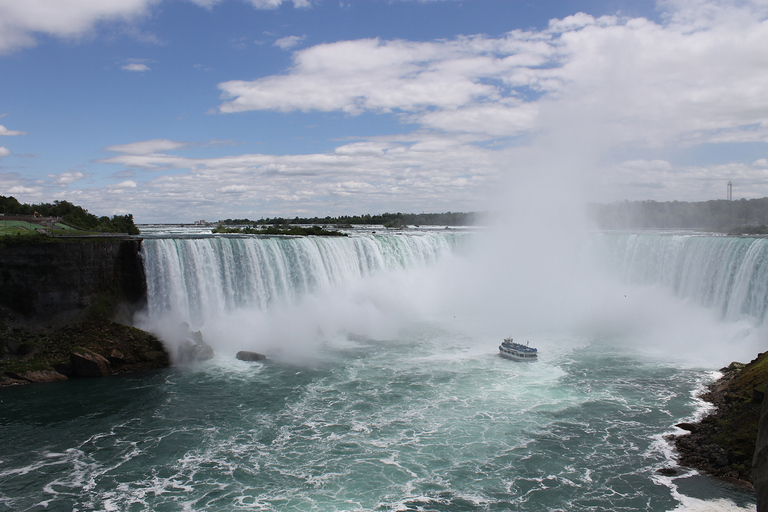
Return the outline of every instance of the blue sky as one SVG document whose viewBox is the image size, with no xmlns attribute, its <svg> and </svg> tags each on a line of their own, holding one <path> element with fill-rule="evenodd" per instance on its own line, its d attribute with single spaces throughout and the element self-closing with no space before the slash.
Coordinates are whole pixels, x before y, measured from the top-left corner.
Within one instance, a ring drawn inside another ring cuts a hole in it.
<svg viewBox="0 0 768 512">
<path fill-rule="evenodd" d="M 485 210 L 530 201 L 565 208 L 588 201 L 653 200 L 699 201 L 725 198 L 726 182 L 733 181 L 735 198 L 768 197 L 768 3 L 764 0 L 571 1 L 253 0 L 0 0 L 0 193 L 30 203 L 67 199 L 99 215 L 133 213 L 138 222 L 184 222 L 227 218 Z"/>
</svg>

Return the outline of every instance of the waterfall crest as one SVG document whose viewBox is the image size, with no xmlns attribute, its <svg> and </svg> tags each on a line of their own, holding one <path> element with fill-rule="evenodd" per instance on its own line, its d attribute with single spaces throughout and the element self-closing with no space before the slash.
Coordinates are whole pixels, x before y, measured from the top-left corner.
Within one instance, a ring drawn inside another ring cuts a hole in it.
<svg viewBox="0 0 768 512">
<path fill-rule="evenodd" d="M 736 320 L 747 317 L 763 323 L 768 307 L 768 239 L 762 238 L 691 234 L 669 234 L 649 233 L 645 234 L 605 234 L 600 236 L 607 263 L 628 283 L 643 285 L 660 285 L 673 291 L 676 296 L 719 311 L 723 320 Z"/>
<path fill-rule="evenodd" d="M 294 302 L 304 295 L 345 285 L 380 272 L 416 268 L 432 264 L 455 249 L 462 234 L 420 233 L 416 235 L 392 234 L 367 234 L 344 237 L 240 237 L 162 238 L 145 240 L 143 247 L 148 293 L 148 314 L 152 318 L 172 311 L 195 328 L 204 319 L 242 308 L 263 311 L 276 301 Z"/>
</svg>

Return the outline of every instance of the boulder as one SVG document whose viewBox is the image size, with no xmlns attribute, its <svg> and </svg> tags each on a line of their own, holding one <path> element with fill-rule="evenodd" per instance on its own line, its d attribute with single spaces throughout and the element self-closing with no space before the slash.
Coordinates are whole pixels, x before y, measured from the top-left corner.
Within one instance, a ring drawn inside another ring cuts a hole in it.
<svg viewBox="0 0 768 512">
<path fill-rule="evenodd" d="M 21 379 L 34 383 L 40 383 L 61 381 L 68 380 L 66 376 L 56 371 L 50 370 L 42 370 L 38 371 L 32 371 L 26 372 L 20 375 Z"/>
<path fill-rule="evenodd" d="M 236 359 L 244 361 L 258 361 L 265 360 L 266 356 L 260 353 L 248 351 L 239 351 L 236 355 Z"/>
<path fill-rule="evenodd" d="M 212 359 L 215 353 L 210 345 L 196 343 L 190 339 L 186 339 L 178 346 L 178 362 L 183 364 Z"/>
<path fill-rule="evenodd" d="M 76 377 L 102 377 L 111 374 L 111 366 L 108 360 L 102 356 L 85 348 L 77 347 L 70 355 L 70 360 L 72 364 L 72 368 L 73 372 Z"/>
</svg>

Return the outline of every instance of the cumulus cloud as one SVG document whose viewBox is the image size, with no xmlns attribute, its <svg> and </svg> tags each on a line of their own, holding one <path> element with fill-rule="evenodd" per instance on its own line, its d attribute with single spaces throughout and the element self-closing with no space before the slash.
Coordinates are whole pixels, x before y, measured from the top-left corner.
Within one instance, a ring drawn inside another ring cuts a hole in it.
<svg viewBox="0 0 768 512">
<path fill-rule="evenodd" d="M 399 113 L 408 121 L 442 131 L 485 133 L 491 136 L 513 136 L 525 131 L 546 129 L 564 121 L 589 123 L 614 142 L 658 146 L 671 143 L 689 145 L 710 142 L 768 141 L 768 67 L 756 63 L 768 61 L 768 25 L 765 9 L 729 6 L 715 1 L 716 8 L 695 19 L 690 11 L 671 16 L 665 25 L 642 18 L 596 17 L 581 13 L 553 22 L 543 31 L 514 31 L 498 38 L 479 36 L 429 42 L 365 39 L 321 44 L 294 52 L 292 67 L 285 73 L 248 81 L 236 80 L 219 83 L 223 101 L 218 109 L 222 114 L 249 110 Z M 688 3 L 667 2 L 669 10 Z"/>
<path fill-rule="evenodd" d="M 217 110 L 223 114 L 249 111 L 370 113 L 395 116 L 417 128 L 401 135 L 347 140 L 325 153 L 296 155 L 246 154 L 193 158 L 182 151 L 194 145 L 204 155 L 203 144 L 156 139 L 105 147 L 112 154 L 98 163 L 116 164 L 137 173 L 152 171 L 151 179 L 131 180 L 105 188 L 70 190 L 88 204 L 109 209 L 115 194 L 138 207 L 137 218 L 172 220 L 206 217 L 319 214 L 422 209 L 426 211 L 486 209 L 505 179 L 540 198 L 556 185 L 566 189 L 574 184 L 563 177 L 586 160 L 595 167 L 577 171 L 591 178 L 590 191 L 597 200 L 629 199 L 692 200 L 724 196 L 722 185 L 731 179 L 740 197 L 768 196 L 768 165 L 766 159 L 715 165 L 683 165 L 667 155 L 681 147 L 715 143 L 768 142 L 768 66 L 768 9 L 765 2 L 670 0 L 661 3 L 662 21 L 616 16 L 595 17 L 582 13 L 552 21 L 543 30 L 516 30 L 499 37 L 475 36 L 425 42 L 371 38 L 322 44 L 294 50 L 291 66 L 282 73 L 251 80 L 235 80 L 219 83 L 222 98 Z M 285 1 L 251 1 L 256 8 L 278 8 Z M 285 38 L 275 45 L 287 47 L 299 41 Z M 547 186 L 532 187 L 526 173 Z M 534 160 L 552 153 L 545 167 Z M 295 7 L 308 7 L 310 2 L 292 2 Z M 215 1 L 197 0 L 198 4 L 214 5 Z"/>
<path fill-rule="evenodd" d="M 1 125 L 0 126 L 0 136 L 12 136 L 25 135 L 28 133 L 27 132 L 16 130 L 8 130 L 5 126 Z"/>
<path fill-rule="evenodd" d="M 121 66 L 122 70 L 133 72 L 146 72 L 152 69 L 145 64 L 141 63 L 131 63 Z"/>
<path fill-rule="evenodd" d="M 279 7 L 284 3 L 288 3 L 288 0 L 248 0 L 248 2 L 258 9 L 275 9 Z M 310 0 L 292 0 L 294 7 L 301 8 L 307 8 L 311 6 Z"/>
<path fill-rule="evenodd" d="M 53 174 L 49 174 L 48 177 L 53 179 L 57 183 L 61 185 L 68 185 L 83 179 L 87 176 L 81 172 L 66 172 L 57 175 Z"/>
<path fill-rule="evenodd" d="M 279 47 L 283 49 L 289 49 L 294 47 L 300 44 L 305 38 L 305 36 L 288 36 L 276 40 L 274 45 Z"/>
<path fill-rule="evenodd" d="M 206 212 L 214 205 L 223 209 L 222 216 L 257 208 L 272 215 L 311 213 L 339 208 L 346 212 L 395 209 L 408 210 L 408 204 L 418 203 L 423 208 L 435 211 L 461 208 L 469 210 L 476 206 L 473 198 L 487 193 L 501 167 L 491 159 L 490 151 L 458 139 L 451 141 L 436 138 L 418 141 L 380 140 L 345 144 L 328 153 L 296 155 L 243 154 L 212 158 L 193 158 L 161 152 L 125 153 L 99 161 L 134 168 L 154 169 L 167 168 L 185 171 L 159 176 L 147 183 L 138 185 L 136 199 L 143 205 L 142 211 L 149 212 L 172 200 L 176 209 L 205 204 Z M 184 205 L 177 204 L 172 198 L 184 198 Z M 227 194 L 227 202 L 221 203 L 220 194 Z M 467 168 L 467 161 L 475 162 L 475 166 Z"/>
<path fill-rule="evenodd" d="M 8 148 L 1 146 L 0 147 L 0 157 L 4 157 L 10 155 L 11 153 L 11 152 Z"/>
<path fill-rule="evenodd" d="M 99 23 L 114 22 L 131 22 L 147 14 L 160 0 L 0 0 L 0 54 L 9 53 L 36 44 L 36 36 L 42 34 L 69 39 L 75 39 L 90 33 Z M 274 9 L 288 0 L 249 0 L 250 5 L 258 9 Z M 202 7 L 211 8 L 222 0 L 189 0 Z M 311 6 L 310 0 L 292 0 L 293 7 L 306 8 Z"/>
<path fill-rule="evenodd" d="M 35 34 L 46 34 L 64 38 L 76 38 L 88 33 L 98 22 L 109 21 L 130 21 L 145 13 L 156 0 L 112 0 L 107 2 L 99 0 L 20 1 L 16 0 L 0 0 L 0 53 L 7 53 L 19 48 L 35 44 Z"/>
<path fill-rule="evenodd" d="M 131 180 L 127 180 L 113 185 L 112 186 L 111 188 L 120 189 L 130 189 L 137 188 L 138 184 L 135 181 Z"/>
<path fill-rule="evenodd" d="M 189 144 L 182 142 L 174 141 L 166 139 L 154 139 L 150 140 L 121 145 L 117 145 L 106 147 L 105 150 L 112 152 L 124 153 L 130 155 L 149 155 L 165 151 L 171 151 L 185 148 Z"/>
</svg>

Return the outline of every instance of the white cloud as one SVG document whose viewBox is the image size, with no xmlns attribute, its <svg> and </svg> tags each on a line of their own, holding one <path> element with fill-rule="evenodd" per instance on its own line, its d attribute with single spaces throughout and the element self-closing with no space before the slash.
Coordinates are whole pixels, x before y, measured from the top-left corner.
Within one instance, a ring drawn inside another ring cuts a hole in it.
<svg viewBox="0 0 768 512">
<path fill-rule="evenodd" d="M 134 72 L 146 72 L 152 70 L 146 64 L 140 63 L 130 63 L 125 65 L 120 68 L 123 70 Z"/>
<path fill-rule="evenodd" d="M 581 13 L 551 22 L 545 30 L 512 31 L 501 37 L 475 36 L 427 42 L 369 39 L 328 43 L 293 51 L 293 65 L 283 73 L 248 81 L 229 81 L 218 84 L 222 92 L 221 113 L 261 110 L 391 114 L 418 127 L 405 135 L 346 140 L 327 153 L 292 155 L 250 154 L 192 158 L 181 151 L 193 146 L 204 156 L 204 144 L 155 139 L 104 148 L 112 154 L 99 162 L 153 173 L 150 180 L 131 180 L 101 188 L 67 190 L 96 212 L 112 210 L 117 193 L 121 204 L 132 204 L 138 221 L 228 217 L 409 211 L 481 210 L 491 208 L 505 184 L 514 183 L 516 192 L 542 202 L 563 199 L 552 190 L 576 188 L 583 177 L 591 200 L 637 199 L 692 200 L 724 197 L 724 184 L 731 180 L 740 197 L 768 196 L 768 166 L 766 159 L 717 165 L 681 165 L 667 155 L 680 147 L 713 143 L 768 142 L 768 24 L 766 3 L 687 0 L 664 1 L 662 22 L 613 16 L 597 18 Z M 256 8 L 278 8 L 283 1 L 252 1 Z M 631 160 L 611 161 L 613 154 L 633 155 Z M 212 6 L 216 0 L 195 0 L 199 5 Z M 13 184 L 40 191 L 31 183 Z M 293 2 L 294 6 L 309 6 L 309 2 Z M 649 146 L 663 151 L 645 152 Z"/>
<path fill-rule="evenodd" d="M 35 44 L 35 34 L 46 34 L 64 38 L 76 38 L 88 33 L 98 22 L 109 21 L 130 21 L 145 13 L 156 0 L 54 0 L 0 0 L 0 53 L 4 53 Z"/>
<path fill-rule="evenodd" d="M 498 96 L 496 88 L 475 80 L 477 73 L 487 74 L 487 68 L 495 66 L 493 59 L 486 56 L 473 56 L 462 44 L 422 43 L 367 39 L 319 45 L 296 52 L 294 56 L 294 66 L 289 74 L 263 78 L 255 81 L 232 81 L 218 84 L 226 101 L 220 107 L 221 112 L 237 112 L 251 110 L 307 111 L 311 110 L 359 113 L 366 110 L 378 112 L 419 110 L 430 107 L 449 108 L 464 105 L 483 98 Z"/>
<path fill-rule="evenodd" d="M 244 185 L 227 185 L 229 186 L 221 187 L 219 190 L 220 192 L 225 193 L 234 193 L 247 192 L 248 190 L 248 186 Z"/>
<path fill-rule="evenodd" d="M 260 9 L 275 9 L 288 0 L 248 0 L 255 8 Z M 292 0 L 294 7 L 301 8 L 306 8 L 311 7 L 311 0 Z"/>
<path fill-rule="evenodd" d="M 434 211 L 477 208 L 476 197 L 487 196 L 501 169 L 490 157 L 490 151 L 459 140 L 447 141 L 442 138 L 433 138 L 415 143 L 409 141 L 383 140 L 344 144 L 331 153 L 296 155 L 241 154 L 214 158 L 188 158 L 160 152 L 146 154 L 125 153 L 100 161 L 132 168 L 156 169 L 165 168 L 185 171 L 161 175 L 149 182 L 138 185 L 131 200 L 141 205 L 134 214 L 147 215 L 164 205 L 182 215 L 188 209 L 192 219 L 201 215 L 200 209 L 205 204 L 204 216 L 215 217 L 211 207 L 221 208 L 220 219 L 257 208 L 261 215 L 314 214 L 332 209 L 349 213 L 393 209 L 408 210 L 408 205 L 418 203 L 422 209 Z M 90 200 L 102 202 L 95 190 Z M 475 163 L 472 168 L 467 168 L 466 161 Z M 224 202 L 219 194 L 228 194 Z"/>
<path fill-rule="evenodd" d="M 16 130 L 8 130 L 5 126 L 1 125 L 0 126 L 0 136 L 12 136 L 25 135 L 28 133 L 27 132 Z"/>
<path fill-rule="evenodd" d="M 49 173 L 48 177 L 54 179 L 57 184 L 64 185 L 68 185 L 85 178 L 85 174 L 81 172 L 66 172 L 58 175 L 50 174 Z"/>
<path fill-rule="evenodd" d="M 128 189 L 137 188 L 137 185 L 138 186 L 136 182 L 132 180 L 128 180 L 112 185 L 111 188 L 118 189 Z"/>
<path fill-rule="evenodd" d="M 40 191 L 39 187 L 18 186 L 14 186 L 8 190 L 9 194 L 36 194 Z"/>
<path fill-rule="evenodd" d="M 306 36 L 288 36 L 276 40 L 274 45 L 279 47 L 283 49 L 289 49 L 294 47 L 300 44 L 304 40 Z"/>
<path fill-rule="evenodd" d="M 127 144 L 110 146 L 104 149 L 112 152 L 124 153 L 130 155 L 149 155 L 165 151 L 171 151 L 185 148 L 189 145 L 183 142 L 179 142 L 166 139 L 154 139 L 150 140 Z"/>
<path fill-rule="evenodd" d="M 0 54 L 13 52 L 21 48 L 35 45 L 38 33 L 66 39 L 76 39 L 88 34 L 100 23 L 115 22 L 131 22 L 145 15 L 163 0 L 0 0 Z M 276 9 L 286 0 L 249 0 L 250 5 L 258 9 Z M 205 8 L 211 8 L 222 0 L 188 0 Z M 310 0 L 292 0 L 293 6 L 297 8 L 311 7 Z"/>
<path fill-rule="evenodd" d="M 553 22 L 543 31 L 513 31 L 500 38 L 468 37 L 432 42 L 387 41 L 368 39 L 321 44 L 294 52 L 292 67 L 284 74 L 268 76 L 251 81 L 234 80 L 219 84 L 223 101 L 218 108 L 223 114 L 251 110 L 396 113 L 407 114 L 406 120 L 447 132 L 485 133 L 495 137 L 512 136 L 528 130 L 552 129 L 564 123 L 578 123 L 613 143 L 658 146 L 668 144 L 689 145 L 710 142 L 768 141 L 768 68 L 760 63 L 768 61 L 768 9 L 728 7 L 715 1 L 716 10 L 703 10 L 704 21 L 681 15 L 665 25 L 642 18 L 628 19 L 611 16 L 597 18 L 581 13 Z"/>
<path fill-rule="evenodd" d="M 0 157 L 10 156 L 11 152 L 8 148 L 1 146 L 0 147 Z"/>
</svg>

